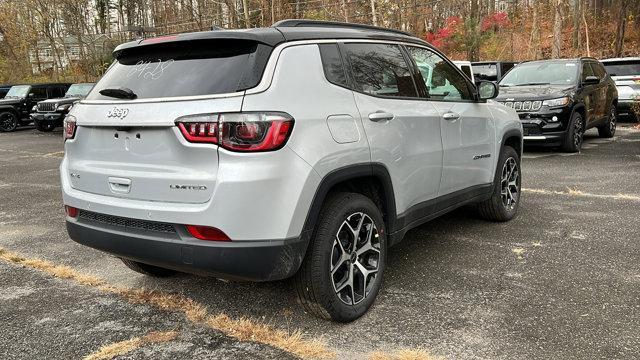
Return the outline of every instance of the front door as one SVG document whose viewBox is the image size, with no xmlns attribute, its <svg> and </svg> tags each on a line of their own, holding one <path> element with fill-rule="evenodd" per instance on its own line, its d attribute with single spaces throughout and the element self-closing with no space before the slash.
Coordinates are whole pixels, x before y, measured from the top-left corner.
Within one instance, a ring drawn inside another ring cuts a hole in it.
<svg viewBox="0 0 640 360">
<path fill-rule="evenodd" d="M 439 197 L 465 190 L 470 190 L 477 186 L 492 183 L 494 172 L 493 165 L 496 161 L 494 152 L 495 136 L 493 118 L 486 103 L 475 102 L 474 88 L 458 69 L 435 52 L 429 49 L 410 46 L 406 48 L 418 67 L 427 92 L 428 99 L 436 108 L 440 117 L 440 126 L 443 145 L 443 167 Z"/>
</svg>

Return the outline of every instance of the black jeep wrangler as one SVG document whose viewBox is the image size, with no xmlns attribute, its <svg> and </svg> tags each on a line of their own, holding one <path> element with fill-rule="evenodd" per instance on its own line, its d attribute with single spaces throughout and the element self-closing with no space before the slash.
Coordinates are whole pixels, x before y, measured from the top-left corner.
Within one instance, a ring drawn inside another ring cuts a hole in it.
<svg viewBox="0 0 640 360">
<path fill-rule="evenodd" d="M 601 137 L 609 138 L 614 136 L 616 128 L 616 106 L 618 102 L 618 93 L 614 82 L 600 62 L 592 58 L 534 61 L 522 63 L 511 69 L 499 83 L 500 93 L 496 100 L 516 110 L 523 124 L 525 144 L 533 144 L 562 147 L 566 152 L 578 152 L 581 148 L 584 132 L 588 129 L 596 127 Z"/>
<path fill-rule="evenodd" d="M 36 128 L 40 131 L 45 132 L 51 131 L 56 127 L 62 126 L 64 118 L 71 108 L 74 103 L 84 98 L 93 87 L 94 83 L 79 83 L 71 85 L 62 98 L 51 99 L 38 102 L 31 114 L 31 119 L 34 123 Z"/>
<path fill-rule="evenodd" d="M 31 123 L 30 112 L 37 102 L 53 98 L 58 98 L 63 96 L 71 84 L 65 83 L 56 83 L 54 84 L 16 85 L 11 87 L 7 93 L 4 99 L 0 100 L 0 132 L 8 132 L 13 131 L 20 125 Z"/>
</svg>

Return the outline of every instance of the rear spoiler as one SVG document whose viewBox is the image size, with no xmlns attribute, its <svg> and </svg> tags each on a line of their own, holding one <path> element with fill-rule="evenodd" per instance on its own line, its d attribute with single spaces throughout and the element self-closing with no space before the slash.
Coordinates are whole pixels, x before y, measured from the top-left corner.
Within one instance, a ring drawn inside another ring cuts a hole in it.
<svg viewBox="0 0 640 360">
<path fill-rule="evenodd" d="M 167 44 L 181 42 L 214 40 L 218 39 L 229 40 L 239 40 L 252 41 L 273 47 L 285 41 L 285 39 L 281 32 L 272 28 L 260 28 L 262 29 L 238 30 L 217 30 L 179 34 L 156 37 L 133 41 L 122 44 L 116 47 L 113 52 L 113 57 L 117 58 L 126 50 L 136 48 L 142 48 L 150 46 L 155 46 L 159 44 Z"/>
</svg>

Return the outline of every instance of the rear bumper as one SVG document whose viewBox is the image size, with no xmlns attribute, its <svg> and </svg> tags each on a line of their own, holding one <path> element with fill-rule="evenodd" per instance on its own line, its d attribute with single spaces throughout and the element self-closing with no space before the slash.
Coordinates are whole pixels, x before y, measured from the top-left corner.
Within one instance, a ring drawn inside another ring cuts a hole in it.
<svg viewBox="0 0 640 360">
<path fill-rule="evenodd" d="M 281 240 L 246 241 L 232 242 L 213 242 L 194 239 L 180 226 L 175 226 L 176 232 L 172 233 L 124 228 L 81 219 L 67 218 L 67 230 L 70 238 L 79 243 L 123 258 L 178 271 L 233 280 L 264 281 L 277 280 L 287 278 L 296 273 L 305 255 L 308 239 L 304 232 L 300 238 Z"/>
</svg>

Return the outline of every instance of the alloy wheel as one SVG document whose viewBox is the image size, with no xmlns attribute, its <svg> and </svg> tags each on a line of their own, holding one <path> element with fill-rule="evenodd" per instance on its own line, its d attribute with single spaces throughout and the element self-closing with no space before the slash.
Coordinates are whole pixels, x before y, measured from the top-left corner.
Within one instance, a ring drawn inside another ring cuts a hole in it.
<svg viewBox="0 0 640 360">
<path fill-rule="evenodd" d="M 509 157 L 505 162 L 503 166 L 501 180 L 501 197 L 503 206 L 509 211 L 514 209 L 519 199 L 519 174 L 517 161 L 513 157 Z"/>
<path fill-rule="evenodd" d="M 583 127 L 582 120 L 578 118 L 576 122 L 575 120 L 574 127 L 573 138 L 574 144 L 576 148 L 580 148 L 580 146 L 583 140 L 584 131 Z"/>
<path fill-rule="evenodd" d="M 350 214 L 343 222 L 336 233 L 331 253 L 330 274 L 334 290 L 339 299 L 347 305 L 355 305 L 365 299 L 369 294 L 378 275 L 381 254 L 379 234 L 377 226 L 370 216 L 361 212 Z"/>
<path fill-rule="evenodd" d="M 7 112 L 0 115 L 0 129 L 4 131 L 13 131 L 16 127 L 16 122 L 13 114 Z"/>
<path fill-rule="evenodd" d="M 610 114 L 609 128 L 611 133 L 614 134 L 616 129 L 616 112 L 615 108 L 612 107 Z"/>
</svg>

